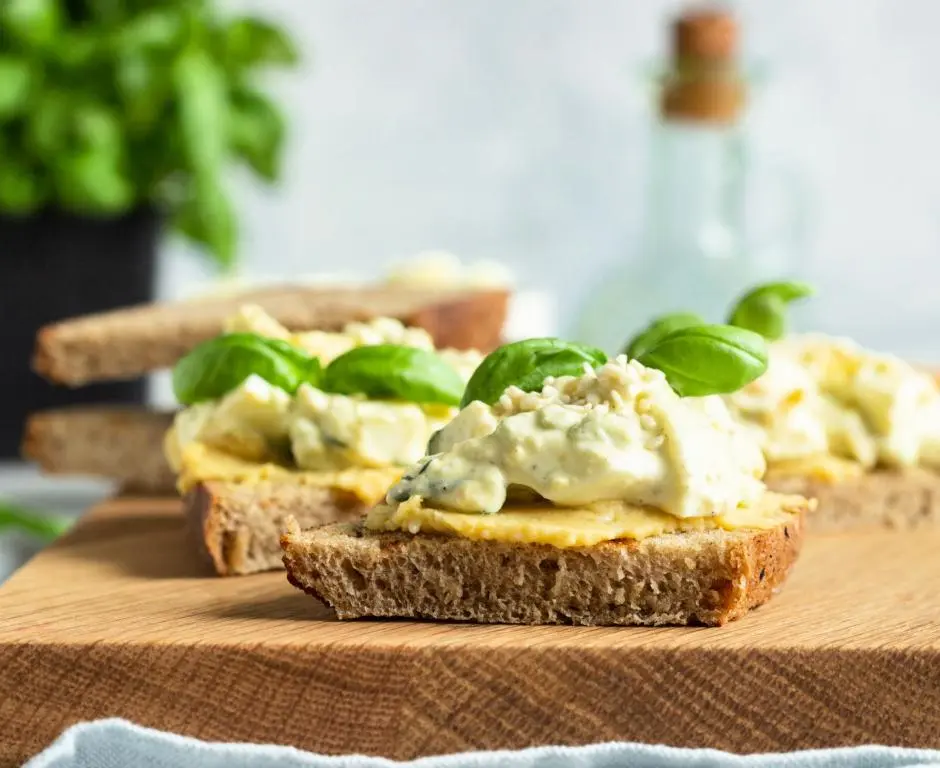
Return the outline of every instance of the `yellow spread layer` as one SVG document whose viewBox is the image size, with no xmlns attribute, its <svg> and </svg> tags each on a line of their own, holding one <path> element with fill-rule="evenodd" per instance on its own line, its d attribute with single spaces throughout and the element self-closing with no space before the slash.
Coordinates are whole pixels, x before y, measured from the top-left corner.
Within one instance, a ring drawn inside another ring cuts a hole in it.
<svg viewBox="0 0 940 768">
<path fill-rule="evenodd" d="M 768 464 L 767 476 L 790 477 L 806 477 L 826 483 L 834 484 L 862 476 L 866 473 L 865 468 L 856 461 L 826 454 L 819 454 L 810 456 L 777 461 Z"/>
<path fill-rule="evenodd" d="M 546 505 L 509 505 L 496 514 L 481 514 L 447 511 L 425 506 L 421 497 L 413 497 L 396 507 L 380 505 L 371 510 L 367 516 L 366 527 L 378 531 L 432 532 L 452 535 L 473 540 L 490 540 L 514 543 L 535 543 L 561 547 L 591 546 L 601 542 L 622 539 L 637 540 L 672 532 L 714 530 L 767 529 L 774 528 L 791 520 L 794 512 L 807 504 L 803 498 L 767 493 L 758 504 L 721 517 L 699 518 L 679 518 L 654 509 L 634 506 L 618 501 L 599 502 L 580 508 L 562 508 Z"/>
<path fill-rule="evenodd" d="M 288 482 L 300 485 L 327 486 L 352 493 L 365 504 L 374 504 L 382 500 L 388 488 L 398 480 L 403 472 L 402 468 L 396 467 L 346 469 L 334 471 L 302 471 L 278 464 L 250 462 L 221 452 L 198 442 L 187 445 L 180 458 L 178 486 L 181 493 L 185 493 L 199 483 L 209 481 L 226 481 L 248 484 L 270 481 Z"/>
</svg>

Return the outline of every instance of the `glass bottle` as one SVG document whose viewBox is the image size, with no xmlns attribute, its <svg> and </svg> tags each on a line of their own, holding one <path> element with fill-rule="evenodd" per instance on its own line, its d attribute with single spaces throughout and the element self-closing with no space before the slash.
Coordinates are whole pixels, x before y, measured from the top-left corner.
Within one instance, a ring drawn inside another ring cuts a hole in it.
<svg viewBox="0 0 940 768">
<path fill-rule="evenodd" d="M 801 197 L 797 178 L 756 159 L 743 110 L 745 93 L 761 75 L 760 70 L 746 74 L 733 63 L 728 52 L 729 18 L 724 12 L 686 16 L 675 24 L 673 62 L 652 80 L 659 108 L 650 139 L 642 239 L 634 257 L 604 274 L 589 293 L 571 336 L 616 354 L 625 342 L 655 317 L 673 311 L 695 311 L 711 322 L 723 322 L 733 298 L 755 282 L 799 276 L 793 259 L 801 234 Z M 769 219 L 754 202 L 774 203 Z M 695 31 L 705 34 L 705 52 L 700 40 L 696 49 Z M 775 201 L 768 191 L 783 192 Z M 760 169 L 761 184 L 756 184 L 756 170 Z"/>
</svg>

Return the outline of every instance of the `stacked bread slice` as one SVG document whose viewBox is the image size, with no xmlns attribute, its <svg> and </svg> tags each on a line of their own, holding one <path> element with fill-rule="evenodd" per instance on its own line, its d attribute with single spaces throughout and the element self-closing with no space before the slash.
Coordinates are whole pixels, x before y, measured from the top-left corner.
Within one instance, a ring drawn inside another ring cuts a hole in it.
<svg viewBox="0 0 940 768">
<path fill-rule="evenodd" d="M 438 346 L 488 351 L 500 343 L 510 295 L 504 290 L 373 288 L 314 288 L 285 286 L 267 288 L 232 296 L 138 306 L 59 322 L 39 330 L 33 364 L 36 371 L 53 383 L 73 387 L 100 381 L 131 379 L 169 367 L 196 345 L 221 333 L 226 319 L 245 303 L 255 304 L 291 330 L 338 330 L 350 322 L 388 316 L 428 331 Z M 51 475 L 91 475 L 116 480 L 127 490 L 149 493 L 175 494 L 175 478 L 163 456 L 163 435 L 174 414 L 144 408 L 104 407 L 53 410 L 33 415 L 26 425 L 22 452 Z"/>
</svg>

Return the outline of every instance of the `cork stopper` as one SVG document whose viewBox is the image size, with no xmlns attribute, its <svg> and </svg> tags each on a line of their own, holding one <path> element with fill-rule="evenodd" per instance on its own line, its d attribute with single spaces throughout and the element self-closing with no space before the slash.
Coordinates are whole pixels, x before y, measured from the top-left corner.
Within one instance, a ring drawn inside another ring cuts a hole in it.
<svg viewBox="0 0 940 768">
<path fill-rule="evenodd" d="M 687 11 L 674 20 L 672 27 L 672 44 L 671 51 L 674 62 L 699 62 L 705 64 L 731 64 L 737 55 L 738 31 L 736 21 L 728 11 L 715 8 L 699 8 Z"/>
<path fill-rule="evenodd" d="M 664 119 L 719 123 L 732 123 L 738 118 L 745 101 L 745 85 L 736 64 L 738 41 L 738 25 L 733 15 L 726 9 L 714 7 L 698 7 L 686 11 L 673 21 L 671 28 L 671 65 L 663 81 L 660 102 L 660 113 Z"/>
</svg>

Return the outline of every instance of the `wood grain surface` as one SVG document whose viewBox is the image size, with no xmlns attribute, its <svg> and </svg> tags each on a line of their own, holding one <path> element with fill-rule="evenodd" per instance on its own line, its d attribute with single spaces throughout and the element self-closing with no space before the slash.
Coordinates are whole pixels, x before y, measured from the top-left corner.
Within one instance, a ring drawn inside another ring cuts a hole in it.
<svg viewBox="0 0 940 768">
<path fill-rule="evenodd" d="M 643 629 L 483 626 L 395 621 L 337 622 L 322 606 L 289 586 L 283 573 L 224 579 L 209 576 L 188 549 L 176 501 L 118 500 L 95 509 L 67 538 L 38 556 L 0 589 L 0 766 L 16 766 L 48 744 L 65 727 L 80 720 L 112 716 L 207 739 L 277 742 L 317 751 L 381 754 L 398 759 L 463 750 L 625 739 L 746 752 L 871 743 L 940 747 L 940 533 L 859 533 L 810 539 L 787 586 L 769 605 L 726 627 L 713 629 Z"/>
</svg>

